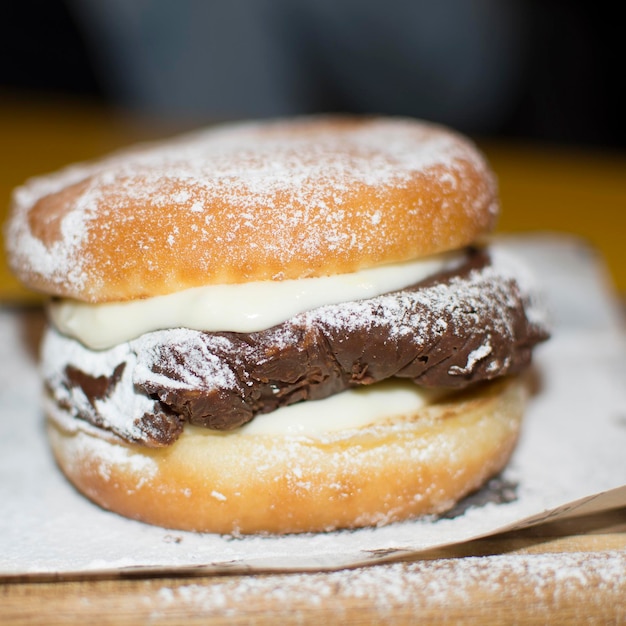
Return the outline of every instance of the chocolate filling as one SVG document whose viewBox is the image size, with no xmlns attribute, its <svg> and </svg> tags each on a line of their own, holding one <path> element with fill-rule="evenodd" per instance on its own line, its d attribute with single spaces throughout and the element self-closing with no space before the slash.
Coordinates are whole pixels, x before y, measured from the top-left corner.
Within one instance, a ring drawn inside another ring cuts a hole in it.
<svg viewBox="0 0 626 626">
<path fill-rule="evenodd" d="M 130 344 L 143 370 L 133 376 L 135 391 L 154 398 L 154 410 L 135 421 L 142 436 L 131 438 L 149 446 L 170 445 L 180 434 L 184 422 L 217 430 L 233 430 L 259 415 L 299 401 L 321 399 L 349 388 L 394 377 L 410 379 L 420 386 L 459 389 L 478 382 L 521 371 L 529 364 L 533 346 L 548 337 L 544 327 L 530 321 L 516 280 L 491 271 L 487 253 L 473 251 L 461 269 L 441 273 L 406 289 L 362 301 L 326 306 L 299 315 L 273 328 L 252 333 L 184 331 L 183 339 L 174 331 L 160 331 Z M 80 417 L 102 427 L 96 403 L 113 393 L 126 364 L 120 363 L 110 377 L 93 377 L 68 364 L 63 383 L 68 390 L 79 388 L 89 399 L 89 410 L 78 411 Z M 130 440 L 128 433 L 117 432 Z"/>
</svg>

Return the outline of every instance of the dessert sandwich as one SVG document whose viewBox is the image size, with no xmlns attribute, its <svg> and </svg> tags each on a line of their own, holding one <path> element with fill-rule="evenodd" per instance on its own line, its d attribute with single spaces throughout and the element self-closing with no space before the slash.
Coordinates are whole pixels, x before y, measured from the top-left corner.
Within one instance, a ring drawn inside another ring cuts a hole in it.
<svg viewBox="0 0 626 626">
<path fill-rule="evenodd" d="M 506 466 L 518 437 L 528 391 L 527 375 L 534 346 L 548 337 L 543 312 L 522 267 L 488 243 L 500 209 L 495 178 L 486 160 L 468 139 L 444 127 L 404 118 L 322 116 L 214 127 L 156 144 L 143 145 L 29 181 L 16 190 L 5 236 L 12 271 L 28 286 L 49 295 L 49 324 L 40 350 L 47 432 L 58 465 L 80 492 L 107 510 L 164 527 L 216 533 L 293 533 L 373 526 L 446 511 Z"/>
</svg>

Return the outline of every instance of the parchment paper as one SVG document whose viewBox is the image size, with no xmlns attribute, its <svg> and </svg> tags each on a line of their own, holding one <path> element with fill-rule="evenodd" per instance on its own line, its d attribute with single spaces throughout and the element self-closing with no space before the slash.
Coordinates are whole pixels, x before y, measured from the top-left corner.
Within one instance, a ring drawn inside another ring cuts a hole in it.
<svg viewBox="0 0 626 626">
<path fill-rule="evenodd" d="M 566 236 L 546 235 L 500 240 L 498 244 L 523 257 L 534 270 L 553 316 L 553 338 L 536 351 L 535 368 L 539 387 L 527 413 L 521 441 L 508 468 L 486 488 L 463 503 L 448 517 L 395 524 L 383 528 L 283 537 L 234 537 L 171 531 L 134 522 L 102 510 L 74 491 L 57 469 L 46 446 L 39 403 L 39 383 L 32 347 L 25 335 L 27 311 L 0 309 L 0 577 L 136 572 L 300 570 L 329 569 L 374 562 L 526 526 L 559 516 L 593 512 L 626 505 L 626 342 L 619 309 L 601 260 L 587 245 Z"/>
</svg>

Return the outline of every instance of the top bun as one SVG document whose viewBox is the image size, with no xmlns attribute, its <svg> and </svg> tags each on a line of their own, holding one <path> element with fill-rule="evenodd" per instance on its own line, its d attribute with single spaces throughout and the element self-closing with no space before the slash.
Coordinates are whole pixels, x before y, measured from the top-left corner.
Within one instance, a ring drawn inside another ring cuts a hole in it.
<svg viewBox="0 0 626 626">
<path fill-rule="evenodd" d="M 92 302 L 119 301 L 161 295 L 208 284 L 301 278 L 350 272 L 384 263 L 404 261 L 462 247 L 475 242 L 492 229 L 499 211 L 495 178 L 482 156 L 468 140 L 440 126 L 408 119 L 316 117 L 283 121 L 237 124 L 217 127 L 158 144 L 135 148 L 93 163 L 77 165 L 48 176 L 30 180 L 15 192 L 6 236 L 10 263 L 17 276 L 28 286 L 47 293 Z"/>
</svg>

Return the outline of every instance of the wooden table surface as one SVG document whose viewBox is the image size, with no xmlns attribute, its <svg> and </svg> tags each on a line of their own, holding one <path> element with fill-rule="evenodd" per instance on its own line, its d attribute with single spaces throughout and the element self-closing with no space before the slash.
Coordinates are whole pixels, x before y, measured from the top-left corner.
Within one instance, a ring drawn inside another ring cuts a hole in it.
<svg viewBox="0 0 626 626">
<path fill-rule="evenodd" d="M 0 581 L 0 624 L 127 624 L 142 623 L 169 624 L 318 623 L 324 621 L 349 624 L 388 623 L 569 623 L 626 624 L 626 507 L 600 514 L 558 522 L 432 552 L 415 561 L 406 561 L 337 572 L 211 576 L 201 575 L 130 576 L 105 579 L 17 579 Z M 504 210 L 499 230 L 510 232 L 553 230 L 579 234 L 595 244 L 606 259 L 618 290 L 626 293 L 626 155 L 576 151 L 553 147 L 480 142 L 499 177 Z M 0 209 L 5 211 L 12 188 L 31 175 L 46 172 L 76 160 L 92 158 L 133 141 L 171 134 L 172 130 L 88 106 L 56 102 L 28 103 L 0 98 Z M 0 303 L 37 302 L 9 276 L 5 265 L 0 265 Z"/>
</svg>

